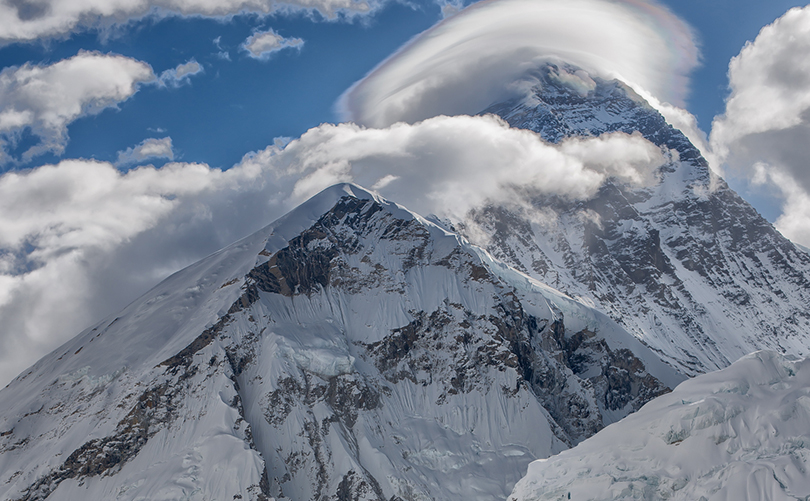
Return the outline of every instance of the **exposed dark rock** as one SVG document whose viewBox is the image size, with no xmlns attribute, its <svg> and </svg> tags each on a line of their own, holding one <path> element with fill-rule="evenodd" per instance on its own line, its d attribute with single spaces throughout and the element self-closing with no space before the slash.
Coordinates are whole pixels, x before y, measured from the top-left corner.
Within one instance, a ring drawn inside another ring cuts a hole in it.
<svg viewBox="0 0 810 501">
<path fill-rule="evenodd" d="M 44 500 L 66 479 L 90 477 L 106 474 L 116 469 L 138 454 L 149 438 L 162 428 L 173 418 L 174 402 L 178 392 L 168 382 L 143 392 L 126 417 L 119 422 L 113 435 L 100 439 L 90 440 L 71 453 L 61 466 L 31 485 L 17 501 L 29 501 Z"/>
</svg>

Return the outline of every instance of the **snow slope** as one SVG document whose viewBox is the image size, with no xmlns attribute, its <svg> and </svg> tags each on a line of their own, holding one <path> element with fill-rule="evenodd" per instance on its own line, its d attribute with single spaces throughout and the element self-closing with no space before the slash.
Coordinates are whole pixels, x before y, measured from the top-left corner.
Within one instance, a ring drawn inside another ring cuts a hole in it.
<svg viewBox="0 0 810 501">
<path fill-rule="evenodd" d="M 684 379 L 609 318 L 492 259 L 486 252 L 397 205 L 353 185 L 339 185 L 326 190 L 265 229 L 173 275 L 118 314 L 85 331 L 11 382 L 0 394 L 0 498 L 9 500 L 160 499 L 424 500 L 505 498 L 530 461 L 560 452 L 623 417 Z"/>
<path fill-rule="evenodd" d="M 810 459 L 810 358 L 794 362 L 772 351 L 759 351 L 742 358 L 726 369 L 697 377 L 681 384 L 671 393 L 655 399 L 638 412 L 607 428 L 574 448 L 549 459 L 532 462 L 526 476 L 518 483 L 509 499 L 513 501 L 556 500 L 560 499 L 587 500 L 639 499 L 652 500 L 766 500 L 773 501 L 807 499 L 810 494 L 810 477 L 807 470 Z"/>
<path fill-rule="evenodd" d="M 805 357 L 810 351 L 810 256 L 786 239 L 710 170 L 699 151 L 638 95 L 620 82 L 592 78 L 592 88 L 570 85 L 576 69 L 562 65 L 547 65 L 538 74 L 538 84 L 525 97 L 490 107 L 486 112 L 499 114 L 513 126 L 533 130 L 554 143 L 573 136 L 595 136 L 608 132 L 639 133 L 657 145 L 675 153 L 673 161 L 658 170 L 659 181 L 649 188 L 638 188 L 608 181 L 594 198 L 580 203 L 549 196 L 533 198 L 531 209 L 518 210 L 496 206 L 483 207 L 474 214 L 475 231 L 461 231 L 470 235 L 488 234 L 485 246 L 494 256 L 541 281 L 602 310 L 680 370 L 692 376 L 726 366 L 743 355 L 764 348 Z"/>
</svg>

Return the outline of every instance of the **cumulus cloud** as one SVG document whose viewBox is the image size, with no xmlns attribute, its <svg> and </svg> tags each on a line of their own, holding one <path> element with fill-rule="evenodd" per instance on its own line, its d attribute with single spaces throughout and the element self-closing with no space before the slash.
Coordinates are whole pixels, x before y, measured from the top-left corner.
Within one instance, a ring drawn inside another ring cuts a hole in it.
<svg viewBox="0 0 810 501">
<path fill-rule="evenodd" d="M 189 82 L 191 77 L 203 72 L 202 66 L 193 59 L 161 73 L 158 78 L 147 63 L 119 55 L 87 51 L 80 51 L 76 56 L 48 65 L 33 65 L 29 63 L 19 67 L 9 67 L 0 72 L 0 165 L 12 162 L 24 163 L 41 154 L 51 152 L 58 155 L 63 152 L 68 141 L 68 125 L 78 118 L 99 113 L 105 109 L 112 108 L 133 96 L 143 84 L 175 87 L 179 87 Z M 40 140 L 14 159 L 10 152 L 18 145 L 26 129 Z"/>
<path fill-rule="evenodd" d="M 413 125 L 400 123 L 385 129 L 367 129 L 354 124 L 322 125 L 292 141 L 280 140 L 265 149 L 245 156 L 239 164 L 225 171 L 198 164 L 169 163 L 158 169 L 148 166 L 122 172 L 109 163 L 84 160 L 67 160 L 21 173 L 11 172 L 0 176 L 0 326 L 0 386 L 30 364 L 96 320 L 114 312 L 172 272 L 265 225 L 325 187 L 337 182 L 350 181 L 377 188 L 381 193 L 417 211 L 453 218 L 463 218 L 466 210 L 490 200 L 516 202 L 535 193 L 548 193 L 571 198 L 588 198 L 609 177 L 640 184 L 650 181 L 656 168 L 667 160 L 666 155 L 643 138 L 619 133 L 596 138 L 568 140 L 559 145 L 549 145 L 531 132 L 510 128 L 497 117 L 438 117 Z"/>
<path fill-rule="evenodd" d="M 216 184 L 220 197 L 228 192 L 228 182 L 239 173 L 228 175 L 203 165 L 169 164 L 158 170 L 145 166 L 122 174 L 112 164 L 81 160 L 66 160 L 57 165 L 40 167 L 25 173 L 6 173 L 0 179 L 0 323 L 0 386 L 44 354 L 68 339 L 90 323 L 121 307 L 169 273 L 202 256 L 195 246 L 200 245 L 204 253 L 223 243 L 211 226 L 217 224 L 207 211 L 216 205 L 215 195 L 197 205 L 196 199 Z M 240 221 L 227 221 L 238 226 Z"/>
<path fill-rule="evenodd" d="M 729 64 L 729 80 L 731 92 L 727 100 L 725 113 L 714 120 L 710 139 L 712 148 L 720 160 L 736 174 L 741 174 L 759 183 L 766 182 L 779 189 L 785 201 L 784 212 L 777 222 L 777 227 L 787 236 L 805 245 L 810 245 L 810 221 L 807 217 L 807 202 L 810 189 L 810 68 L 810 7 L 792 9 L 773 23 L 763 28 L 755 40 L 747 44 Z"/>
<path fill-rule="evenodd" d="M 775 226 L 781 233 L 797 243 L 810 247 L 810 193 L 795 181 L 791 175 L 780 169 L 775 169 L 768 165 L 760 163 L 755 166 L 756 173 L 753 179 L 754 184 L 766 184 L 777 189 L 783 200 L 782 213 L 775 222 Z"/>
<path fill-rule="evenodd" d="M 147 160 L 158 158 L 163 158 L 173 160 L 174 155 L 171 137 L 166 137 L 161 139 L 149 138 L 143 141 L 137 145 L 118 152 L 116 166 L 123 166 L 141 163 Z"/>
<path fill-rule="evenodd" d="M 341 16 L 353 16 L 372 12 L 382 4 L 381 0 L 199 0 L 121 0 L 109 1 L 87 0 L 1 0 L 0 5 L 0 42 L 31 40 L 47 37 L 62 36 L 85 29 L 95 29 L 123 23 L 148 16 L 161 17 L 176 15 L 188 16 L 225 17 L 246 13 L 261 14 L 295 11 L 316 12 L 328 19 L 335 19 Z"/>
<path fill-rule="evenodd" d="M 25 129 L 29 129 L 41 141 L 21 154 L 22 161 L 27 161 L 39 154 L 50 151 L 60 155 L 68 140 L 67 125 L 82 116 L 96 114 L 129 98 L 137 91 L 140 84 L 154 80 L 155 76 L 149 64 L 119 55 L 82 51 L 75 56 L 47 66 L 27 64 L 19 67 L 9 67 L 0 72 L 0 165 L 13 160 L 9 154 L 9 149 L 15 147 Z"/>
<path fill-rule="evenodd" d="M 291 48 L 300 50 L 305 42 L 300 38 L 287 38 L 283 37 L 271 29 L 268 31 L 255 33 L 246 39 L 241 48 L 247 52 L 249 56 L 256 59 L 265 60 L 269 59 L 271 55 L 284 49 Z"/>
<path fill-rule="evenodd" d="M 603 78 L 619 78 L 636 89 L 644 90 L 661 101 L 680 106 L 688 90 L 688 75 L 697 63 L 698 54 L 690 28 L 665 8 L 654 1 L 634 0 L 498 0 L 477 3 L 436 25 L 408 43 L 345 93 L 338 106 L 344 118 L 369 126 L 380 127 L 399 121 L 413 122 L 441 114 L 453 115 L 478 113 L 495 102 L 510 97 L 522 87 L 518 84 L 546 61 L 562 59 Z"/>
<path fill-rule="evenodd" d="M 175 87 L 179 87 L 190 82 L 190 78 L 203 72 L 203 68 L 196 60 L 192 59 L 187 62 L 180 64 L 175 68 L 168 69 L 162 72 L 158 80 L 159 84 Z"/>
</svg>

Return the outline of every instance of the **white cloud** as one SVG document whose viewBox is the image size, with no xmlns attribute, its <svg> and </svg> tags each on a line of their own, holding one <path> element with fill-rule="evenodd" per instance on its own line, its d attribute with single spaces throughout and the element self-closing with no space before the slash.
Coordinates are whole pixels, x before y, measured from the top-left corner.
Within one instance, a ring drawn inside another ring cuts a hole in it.
<svg viewBox="0 0 810 501">
<path fill-rule="evenodd" d="M 41 154 L 51 152 L 58 155 L 63 152 L 68 141 L 68 125 L 80 117 L 96 114 L 108 108 L 114 108 L 120 103 L 130 98 L 145 84 L 178 87 L 188 83 L 191 77 L 204 71 L 202 66 L 193 59 L 163 72 L 158 78 L 147 63 L 119 55 L 87 51 L 81 51 L 75 56 L 46 66 L 28 64 L 18 67 L 9 67 L 0 72 L 0 165 L 12 162 L 24 163 Z M 26 128 L 40 140 L 16 158 L 9 153 L 19 142 Z"/>
<path fill-rule="evenodd" d="M 665 8 L 652 1 L 558 0 L 500 0 L 493 2 L 480 2 L 443 21 L 408 43 L 345 93 L 339 105 L 345 118 L 369 126 L 381 127 L 400 121 L 412 122 L 441 114 L 453 115 L 477 113 L 499 100 L 510 97 L 520 86 L 515 83 L 526 78 L 543 62 L 560 58 L 604 78 L 619 78 L 634 87 L 648 92 L 662 101 L 680 105 L 688 90 L 688 74 L 697 63 L 698 54 L 690 28 Z"/>
<path fill-rule="evenodd" d="M 446 18 L 456 14 L 464 8 L 464 4 L 463 0 L 436 0 L 436 2 L 440 8 L 442 18 Z"/>
<path fill-rule="evenodd" d="M 213 43 L 217 49 L 217 52 L 214 54 L 220 59 L 229 61 L 231 60 L 230 53 L 222 47 L 221 42 L 221 36 L 217 36 L 213 41 Z"/>
<path fill-rule="evenodd" d="M 366 129 L 353 124 L 323 125 L 286 144 L 283 139 L 263 150 L 245 156 L 241 163 L 224 172 L 199 164 L 169 163 L 159 169 L 142 166 L 122 174 L 112 164 L 85 160 L 69 160 L 23 172 L 0 175 L 0 326 L 0 385 L 94 321 L 117 310 L 170 273 L 267 224 L 323 188 L 336 182 L 352 181 L 379 189 L 382 194 L 420 212 L 461 218 L 469 208 L 489 200 L 518 202 L 535 191 L 573 198 L 589 198 L 609 175 L 629 182 L 646 183 L 666 157 L 658 148 L 640 137 L 617 133 L 599 138 L 571 140 L 551 146 L 529 131 L 510 129 L 496 117 L 436 117 L 414 125 L 398 124 L 386 129 Z"/>
<path fill-rule="evenodd" d="M 759 182 L 764 180 L 780 190 L 784 197 L 783 215 L 777 220 L 777 226 L 786 236 L 805 245 L 810 245 L 810 221 L 807 217 L 807 202 L 810 189 L 810 79 L 810 7 L 792 9 L 773 23 L 763 28 L 755 40 L 745 46 L 729 64 L 729 78 L 731 91 L 724 114 L 715 118 L 710 138 L 712 148 L 722 162 L 734 172 Z"/>
<path fill-rule="evenodd" d="M 141 167 L 123 174 L 110 164 L 83 160 L 66 160 L 57 165 L 40 167 L 25 173 L 8 173 L 0 177 L 0 323 L 0 385 L 48 351 L 70 338 L 91 322 L 121 307 L 170 272 L 201 256 L 193 249 L 195 238 L 207 250 L 223 242 L 211 236 L 207 207 L 196 207 L 194 198 L 218 182 L 226 186 L 228 176 L 207 166 L 170 164 L 159 170 Z"/>
<path fill-rule="evenodd" d="M 247 13 L 266 14 L 289 11 L 301 11 L 316 12 L 328 19 L 334 19 L 341 15 L 349 17 L 374 11 L 382 2 L 377 0 L 157 0 L 4 0 L 0 4 L 0 41 L 19 41 L 65 35 L 85 29 L 102 28 L 142 18 L 149 15 L 159 17 L 175 15 L 191 16 L 224 17 Z"/>
<path fill-rule="evenodd" d="M 158 80 L 161 85 L 168 85 L 174 87 L 179 87 L 190 82 L 190 78 L 203 72 L 203 68 L 196 60 L 192 59 L 187 62 L 179 64 L 176 68 L 169 69 L 162 72 Z"/>
<path fill-rule="evenodd" d="M 652 172 L 666 160 L 659 149 L 638 135 L 615 134 L 589 139 L 569 139 L 557 146 L 542 141 L 538 135 L 529 131 L 509 128 L 502 120 L 492 115 L 483 117 L 439 116 L 410 126 L 401 122 L 384 129 L 369 129 L 353 124 L 325 125 L 311 130 L 281 150 L 276 145 L 244 158 L 243 165 L 271 165 L 289 181 L 293 181 L 290 203 L 297 203 L 336 182 L 353 181 L 365 186 L 377 186 L 381 193 L 423 214 L 433 213 L 458 219 L 463 218 L 468 210 L 487 201 L 514 202 L 523 193 L 543 193 L 578 199 L 591 197 L 608 176 L 613 176 L 632 183 L 645 184 L 651 180 Z"/>
<path fill-rule="evenodd" d="M 67 125 L 80 117 L 98 113 L 127 99 L 137 92 L 139 84 L 154 80 L 155 76 L 149 64 L 119 55 L 82 51 L 75 56 L 47 66 L 26 64 L 19 67 L 9 67 L 0 72 L 0 165 L 12 160 L 8 152 L 18 141 L 23 130 L 28 127 L 41 141 L 22 154 L 22 161 L 27 161 L 39 154 L 50 151 L 60 155 L 67 142 Z"/>
<path fill-rule="evenodd" d="M 283 37 L 271 29 L 269 31 L 263 32 L 258 32 L 247 38 L 241 46 L 251 57 L 262 60 L 267 60 L 273 54 L 287 48 L 294 48 L 300 50 L 305 42 L 300 38 L 287 38 Z"/>
<path fill-rule="evenodd" d="M 161 139 L 149 138 L 143 141 L 137 145 L 118 152 L 116 164 L 118 166 L 137 164 L 149 159 L 162 158 L 173 160 L 174 156 L 171 137 L 166 137 Z"/>
<path fill-rule="evenodd" d="M 766 183 L 777 188 L 781 194 L 784 201 L 782 208 L 782 213 L 775 222 L 776 229 L 793 241 L 806 246 L 810 246 L 810 195 L 807 190 L 800 186 L 791 175 L 787 174 L 783 171 L 764 164 L 757 164 L 756 172 L 753 180 L 754 184 L 762 184 Z"/>
</svg>

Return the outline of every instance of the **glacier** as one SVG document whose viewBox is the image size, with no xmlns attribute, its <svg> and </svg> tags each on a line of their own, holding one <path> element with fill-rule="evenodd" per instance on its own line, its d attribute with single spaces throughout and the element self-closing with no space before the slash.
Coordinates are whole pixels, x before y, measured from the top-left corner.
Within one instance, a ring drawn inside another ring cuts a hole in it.
<svg viewBox="0 0 810 501">
<path fill-rule="evenodd" d="M 775 501 L 805 499 L 810 495 L 810 477 L 806 468 L 810 461 L 810 359 L 794 360 L 772 351 L 759 351 L 743 357 L 725 369 L 696 377 L 681 384 L 673 392 L 653 400 L 636 413 L 606 428 L 574 448 L 551 458 L 534 462 L 509 497 L 509 501 L 532 501 L 569 499 L 612 500 L 624 499 L 719 500 L 757 499 Z"/>
</svg>

